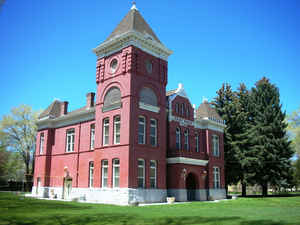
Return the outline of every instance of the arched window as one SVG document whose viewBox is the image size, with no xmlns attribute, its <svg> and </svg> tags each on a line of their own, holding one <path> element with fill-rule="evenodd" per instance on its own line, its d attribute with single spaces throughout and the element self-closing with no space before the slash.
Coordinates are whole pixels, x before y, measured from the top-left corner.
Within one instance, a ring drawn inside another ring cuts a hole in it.
<svg viewBox="0 0 300 225">
<path fill-rule="evenodd" d="M 177 102 L 175 105 L 175 111 L 178 115 L 179 111 L 179 104 Z"/>
<path fill-rule="evenodd" d="M 213 185 L 215 189 L 221 188 L 220 187 L 220 168 L 218 167 L 213 167 Z"/>
<path fill-rule="evenodd" d="M 185 104 L 183 102 L 181 105 L 181 115 L 184 116 L 185 112 Z"/>
<path fill-rule="evenodd" d="M 114 144 L 120 144 L 120 129 L 121 121 L 120 116 L 115 116 L 114 119 Z"/>
<path fill-rule="evenodd" d="M 105 118 L 103 121 L 103 146 L 105 146 L 109 144 L 109 118 Z"/>
<path fill-rule="evenodd" d="M 185 130 L 184 135 L 184 140 L 185 138 L 184 144 L 184 148 L 185 150 L 189 150 L 189 131 L 187 130 Z"/>
<path fill-rule="evenodd" d="M 199 152 L 199 138 L 198 134 L 195 134 L 195 148 L 196 152 Z"/>
<path fill-rule="evenodd" d="M 117 87 L 111 87 L 107 92 L 104 98 L 104 105 L 102 111 L 104 112 L 120 108 L 121 106 L 121 93 L 119 88 Z"/>
<path fill-rule="evenodd" d="M 148 105 L 157 106 L 157 97 L 153 90 L 147 87 L 144 87 L 140 92 L 140 102 L 141 102 Z"/>
<path fill-rule="evenodd" d="M 181 146 L 181 140 L 180 142 L 181 139 L 180 128 L 177 127 L 176 130 L 176 149 L 179 150 L 180 150 Z"/>
<path fill-rule="evenodd" d="M 157 164 L 155 160 L 150 160 L 150 188 L 156 188 L 157 184 L 156 178 L 157 176 Z"/>
<path fill-rule="evenodd" d="M 140 188 L 144 188 L 145 186 L 145 161 L 142 159 L 138 159 L 138 187 Z"/>
<path fill-rule="evenodd" d="M 113 159 L 113 188 L 115 188 L 119 187 L 120 171 L 120 160 L 118 159 Z"/>
<path fill-rule="evenodd" d="M 220 155 L 219 146 L 219 136 L 215 135 L 212 136 L 213 146 L 213 155 L 217 157 L 221 156 Z"/>
<path fill-rule="evenodd" d="M 156 145 L 157 147 L 157 120 L 155 119 L 151 119 L 150 122 L 150 142 L 151 146 L 155 147 Z"/>
<path fill-rule="evenodd" d="M 108 187 L 108 160 L 102 160 L 102 175 L 101 173 L 102 177 L 102 188 L 104 188 Z"/>
<path fill-rule="evenodd" d="M 94 184 L 94 162 L 92 161 L 90 162 L 89 163 L 89 187 L 92 188 Z"/>
<path fill-rule="evenodd" d="M 145 136 L 146 130 L 146 121 L 145 117 L 141 116 L 139 116 L 138 121 L 138 144 L 145 144 L 146 140 Z"/>
<path fill-rule="evenodd" d="M 186 111 L 186 116 L 188 119 L 190 115 L 189 111 L 189 108 L 187 106 Z"/>
</svg>

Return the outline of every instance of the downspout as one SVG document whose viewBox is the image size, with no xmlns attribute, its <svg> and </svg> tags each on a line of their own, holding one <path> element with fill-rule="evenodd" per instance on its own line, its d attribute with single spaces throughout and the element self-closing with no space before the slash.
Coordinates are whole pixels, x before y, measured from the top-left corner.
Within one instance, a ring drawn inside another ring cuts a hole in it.
<svg viewBox="0 0 300 225">
<path fill-rule="evenodd" d="M 206 182 L 206 186 L 207 190 L 206 188 L 207 192 L 206 190 L 207 198 L 208 201 L 209 199 L 210 194 L 209 187 L 209 179 L 210 175 L 209 166 L 210 162 L 209 161 L 210 157 L 209 156 L 210 151 L 209 144 L 209 132 L 207 128 L 206 133 L 206 149 L 207 147 L 206 151 L 208 158 L 207 171 Z"/>
<path fill-rule="evenodd" d="M 77 160 L 76 176 L 76 186 L 78 189 L 78 185 L 79 171 L 79 158 L 80 144 L 81 129 L 81 121 L 79 124 L 79 134 L 78 139 L 79 137 L 78 145 Z"/>
</svg>

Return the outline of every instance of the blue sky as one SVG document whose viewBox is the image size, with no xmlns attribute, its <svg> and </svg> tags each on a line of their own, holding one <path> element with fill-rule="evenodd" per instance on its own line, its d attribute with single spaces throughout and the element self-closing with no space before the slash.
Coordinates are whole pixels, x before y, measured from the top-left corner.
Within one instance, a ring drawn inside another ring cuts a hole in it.
<svg viewBox="0 0 300 225">
<path fill-rule="evenodd" d="M 241 81 L 251 88 L 262 76 L 266 76 L 279 88 L 283 107 L 288 113 L 297 109 L 300 105 L 300 0 L 277 0 L 209 0 L 179 1 L 137 0 L 137 7 L 143 16 L 163 43 L 175 52 L 169 58 L 169 77 L 167 89 L 174 89 L 181 82 L 192 102 L 198 106 L 202 101 L 203 96 L 211 100 L 216 96 L 216 92 L 224 82 L 229 82 L 235 89 Z M 0 98 L 0 118 L 9 112 L 11 108 L 23 104 L 31 105 L 35 110 L 44 109 L 55 99 L 69 101 L 69 109 L 73 110 L 85 105 L 85 94 L 96 90 L 95 75 L 96 57 L 91 49 L 102 43 L 131 8 L 131 1 L 118 0 L 112 1 L 93 0 L 88 1 L 38 0 L 12 1 L 6 0 L 0 11 L 0 81 L 1 85 Z"/>
</svg>

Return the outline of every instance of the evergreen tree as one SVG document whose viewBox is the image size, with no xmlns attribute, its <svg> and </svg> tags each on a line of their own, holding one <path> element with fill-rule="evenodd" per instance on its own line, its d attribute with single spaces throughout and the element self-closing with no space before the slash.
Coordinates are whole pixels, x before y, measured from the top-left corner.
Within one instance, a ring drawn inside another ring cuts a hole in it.
<svg viewBox="0 0 300 225">
<path fill-rule="evenodd" d="M 278 88 L 275 85 L 271 84 L 267 78 L 264 77 L 256 83 L 255 88 L 252 87 L 251 100 L 256 106 L 250 108 L 250 124 L 248 132 L 249 139 L 251 143 L 249 147 L 248 158 L 250 158 L 253 170 L 252 172 L 253 176 L 249 180 L 262 186 L 263 196 L 267 196 L 268 184 L 279 186 L 287 185 L 292 180 L 291 165 L 290 159 L 293 154 L 286 132 L 285 113 L 282 112 L 281 108 L 279 92 Z"/>
<path fill-rule="evenodd" d="M 223 84 L 221 88 L 217 92 L 217 96 L 215 98 L 213 103 L 217 111 L 222 118 L 226 122 L 226 126 L 224 130 L 224 148 L 225 170 L 225 182 L 226 190 L 228 189 L 228 185 L 235 184 L 240 180 L 241 172 L 239 161 L 239 154 L 236 153 L 236 149 L 233 146 L 233 140 L 234 134 L 237 130 L 235 127 L 237 118 L 236 101 L 236 97 L 229 84 Z"/>
<path fill-rule="evenodd" d="M 249 145 L 250 143 L 248 135 L 249 124 L 250 122 L 249 118 L 250 98 L 249 92 L 245 84 L 241 83 L 239 87 L 237 92 L 235 92 L 236 96 L 235 100 L 236 102 L 235 104 L 237 116 L 236 115 L 235 128 L 233 135 L 232 141 L 233 149 L 237 156 L 238 162 L 240 169 L 240 174 L 239 179 L 242 185 L 242 196 L 246 196 L 246 187 L 250 177 L 252 176 L 252 168 L 251 159 L 248 154 L 249 152 Z"/>
</svg>

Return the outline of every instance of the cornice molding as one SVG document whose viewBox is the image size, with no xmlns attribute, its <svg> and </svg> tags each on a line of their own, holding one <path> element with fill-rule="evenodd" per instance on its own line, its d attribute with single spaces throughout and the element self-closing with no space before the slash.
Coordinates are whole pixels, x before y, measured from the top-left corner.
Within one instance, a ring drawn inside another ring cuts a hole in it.
<svg viewBox="0 0 300 225">
<path fill-rule="evenodd" d="M 144 51 L 157 57 L 167 61 L 169 56 L 174 52 L 167 48 L 165 46 L 150 38 L 135 31 L 131 30 L 131 31 L 115 37 L 112 39 L 104 42 L 95 48 L 93 50 L 94 53 L 100 58 L 107 56 L 119 51 L 124 48 L 129 46 L 132 45 L 143 50 Z"/>
<path fill-rule="evenodd" d="M 86 110 L 65 115 L 59 117 L 54 119 L 49 118 L 45 119 L 41 119 L 37 122 L 38 130 L 40 130 L 50 128 L 56 128 L 73 125 L 82 122 L 93 120 L 95 119 L 95 108 L 87 108 Z"/>
<path fill-rule="evenodd" d="M 174 122 L 179 122 L 180 126 L 186 127 L 188 126 L 192 126 L 196 128 L 203 129 L 207 129 L 216 131 L 221 132 L 223 133 L 226 126 L 226 125 L 218 123 L 218 122 L 212 120 L 206 119 L 197 120 L 193 121 L 182 118 L 175 116 L 173 116 L 169 108 L 169 116 L 168 118 L 169 122 L 176 121 Z"/>
</svg>

